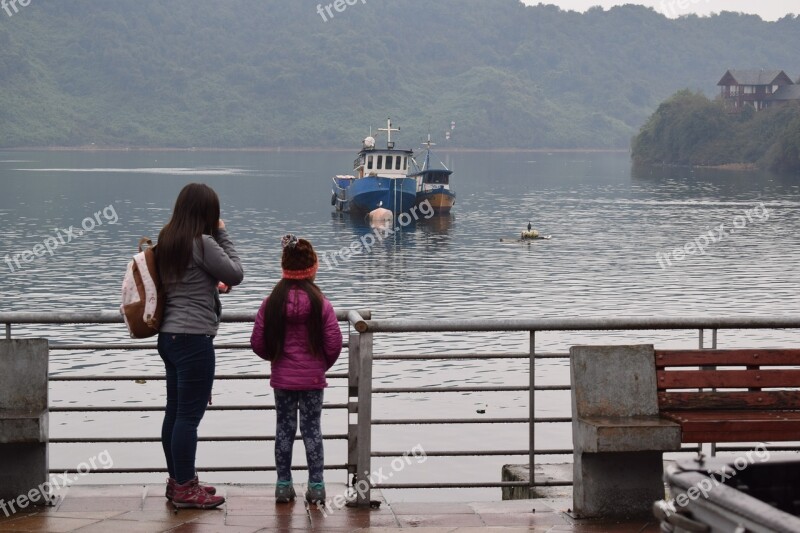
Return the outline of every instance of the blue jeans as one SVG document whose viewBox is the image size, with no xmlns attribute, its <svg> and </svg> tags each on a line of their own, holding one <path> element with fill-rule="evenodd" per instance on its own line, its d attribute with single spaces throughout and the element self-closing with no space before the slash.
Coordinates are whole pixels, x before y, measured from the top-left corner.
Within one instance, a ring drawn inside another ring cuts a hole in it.
<svg viewBox="0 0 800 533">
<path fill-rule="evenodd" d="M 323 389 L 301 391 L 274 389 L 276 412 L 276 438 L 274 451 L 278 477 L 278 481 L 292 481 L 291 469 L 293 448 L 298 424 L 298 411 L 299 409 L 300 429 L 306 451 L 306 456 L 309 472 L 309 483 L 323 483 L 324 453 L 321 427 L 321 416 L 323 397 Z"/>
<path fill-rule="evenodd" d="M 160 333 L 158 337 L 158 351 L 166 367 L 167 403 L 162 428 L 161 438 L 169 475 L 182 485 L 196 476 L 195 461 L 197 442 L 197 428 L 204 415 L 211 394 L 215 371 L 215 355 L 212 336 L 206 335 Z"/>
</svg>

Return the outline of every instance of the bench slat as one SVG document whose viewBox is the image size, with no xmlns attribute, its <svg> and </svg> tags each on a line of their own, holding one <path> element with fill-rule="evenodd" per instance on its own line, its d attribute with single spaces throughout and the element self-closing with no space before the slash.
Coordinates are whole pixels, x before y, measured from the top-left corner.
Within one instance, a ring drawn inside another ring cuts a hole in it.
<svg viewBox="0 0 800 533">
<path fill-rule="evenodd" d="M 714 432 L 716 431 L 682 431 L 681 443 L 688 443 L 753 442 L 775 442 L 800 441 L 800 426 L 790 432 L 785 429 L 767 431 L 759 430 L 756 432 L 750 429 L 736 432 L 728 431 Z"/>
<path fill-rule="evenodd" d="M 685 409 L 689 410 L 714 409 L 730 410 L 745 409 L 762 409 L 795 410 L 800 409 L 800 391 L 729 392 L 666 392 L 662 391 L 658 393 L 659 410 L 680 410 Z"/>
<path fill-rule="evenodd" d="M 800 366 L 800 349 L 768 349 L 764 350 L 752 349 L 743 350 L 659 350 L 655 351 L 656 368 L 688 366 L 726 366 L 747 365 L 770 366 Z"/>
<path fill-rule="evenodd" d="M 657 386 L 659 390 L 672 389 L 714 388 L 756 388 L 797 387 L 800 383 L 800 370 L 790 370 L 779 369 L 775 370 L 703 370 L 657 371 Z"/>
<path fill-rule="evenodd" d="M 665 411 L 661 413 L 663 417 L 681 424 L 682 435 L 681 440 L 685 443 L 716 442 L 750 442 L 773 441 L 800 441 L 800 411 L 729 411 L 725 412 L 715 411 Z"/>
</svg>

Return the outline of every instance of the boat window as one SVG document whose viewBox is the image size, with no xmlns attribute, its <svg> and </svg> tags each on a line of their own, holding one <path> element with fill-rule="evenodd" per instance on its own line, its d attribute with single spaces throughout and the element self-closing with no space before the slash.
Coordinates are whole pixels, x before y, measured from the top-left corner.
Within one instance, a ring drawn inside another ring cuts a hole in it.
<svg viewBox="0 0 800 533">
<path fill-rule="evenodd" d="M 393 163 L 393 156 L 387 155 L 386 158 L 386 164 L 385 169 L 390 170 L 392 169 Z"/>
<path fill-rule="evenodd" d="M 407 170 L 408 168 L 408 158 L 406 157 L 407 158 L 403 158 L 403 170 Z"/>
<path fill-rule="evenodd" d="M 383 157 L 384 156 L 380 155 L 378 156 L 377 157 L 377 164 L 376 168 L 378 169 L 382 169 L 383 167 Z"/>
<path fill-rule="evenodd" d="M 373 169 L 373 157 L 371 154 L 367 159 L 367 168 L 369 169 Z"/>
<path fill-rule="evenodd" d="M 446 173 L 436 172 L 432 172 L 426 177 L 425 182 L 431 184 L 448 184 L 448 176 Z"/>
<path fill-rule="evenodd" d="M 399 156 L 396 157 L 395 170 L 401 170 L 401 159 L 403 159 Z"/>
</svg>

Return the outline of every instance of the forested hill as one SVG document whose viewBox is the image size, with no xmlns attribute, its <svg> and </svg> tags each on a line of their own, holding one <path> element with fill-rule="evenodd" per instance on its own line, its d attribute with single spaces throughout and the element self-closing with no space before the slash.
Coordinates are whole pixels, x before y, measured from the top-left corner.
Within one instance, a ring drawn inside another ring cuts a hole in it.
<svg viewBox="0 0 800 533">
<path fill-rule="evenodd" d="M 11 16 L 0 10 L 0 146 L 78 146 L 249 147 L 355 147 L 371 127 L 383 126 L 388 115 L 401 127 L 400 145 L 415 147 L 429 128 L 442 146 L 445 127 L 456 121 L 450 147 L 604 147 L 624 148 L 661 101 L 682 87 L 716 94 L 716 83 L 728 68 L 780 68 L 795 78 L 800 74 L 800 18 L 788 17 L 770 24 L 757 17 L 727 13 L 709 18 L 687 17 L 672 21 L 648 8 L 628 6 L 605 11 L 597 7 L 582 15 L 549 6 L 526 7 L 515 0 L 361 0 L 330 17 L 317 11 L 318 0 L 35 0 Z"/>
</svg>

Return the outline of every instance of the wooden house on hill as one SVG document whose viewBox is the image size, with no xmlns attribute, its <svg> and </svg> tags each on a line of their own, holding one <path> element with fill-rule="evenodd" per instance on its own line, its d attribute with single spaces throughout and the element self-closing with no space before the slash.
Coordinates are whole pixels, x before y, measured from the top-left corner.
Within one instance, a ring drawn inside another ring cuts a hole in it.
<svg viewBox="0 0 800 533">
<path fill-rule="evenodd" d="M 717 85 L 721 87 L 721 96 L 730 110 L 734 112 L 741 111 L 747 105 L 759 110 L 765 109 L 774 103 L 798 99 L 794 90 L 797 86 L 787 74 L 781 70 L 751 69 L 753 70 L 728 70 Z M 781 95 L 779 99 L 774 97 L 779 94 Z"/>
</svg>

